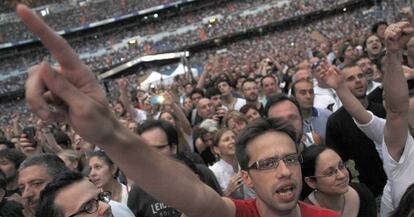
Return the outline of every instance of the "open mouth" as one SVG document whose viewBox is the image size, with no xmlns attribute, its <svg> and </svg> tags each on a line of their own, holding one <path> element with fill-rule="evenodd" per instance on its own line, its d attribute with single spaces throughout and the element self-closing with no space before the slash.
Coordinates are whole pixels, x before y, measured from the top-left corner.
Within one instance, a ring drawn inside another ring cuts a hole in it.
<svg viewBox="0 0 414 217">
<path fill-rule="evenodd" d="M 286 185 L 278 189 L 277 189 L 275 193 L 278 199 L 283 202 L 289 202 L 293 201 L 296 197 L 295 192 L 296 186 L 293 184 L 288 184 L 290 185 Z"/>
</svg>

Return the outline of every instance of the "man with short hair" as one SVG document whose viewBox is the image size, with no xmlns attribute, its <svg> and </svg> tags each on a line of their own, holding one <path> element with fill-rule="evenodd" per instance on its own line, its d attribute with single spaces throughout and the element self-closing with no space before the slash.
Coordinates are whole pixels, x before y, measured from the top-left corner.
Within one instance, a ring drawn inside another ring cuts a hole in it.
<svg viewBox="0 0 414 217">
<path fill-rule="evenodd" d="M 39 206 L 36 211 L 36 216 L 49 217 L 82 216 L 84 215 L 102 217 L 111 217 L 113 216 L 111 208 L 103 194 L 98 188 L 85 177 L 78 173 L 67 171 L 60 174 L 45 187 L 41 194 Z"/>
<path fill-rule="evenodd" d="M 266 217 L 271 216 L 300 217 L 339 217 L 338 213 L 298 202 L 302 184 L 300 161 L 295 130 L 288 124 L 275 120 L 264 120 L 248 127 L 244 139 L 240 139 L 237 146 L 237 153 L 243 175 L 244 182 L 257 191 L 257 199 L 248 201 L 237 201 L 222 197 L 209 187 L 201 182 L 186 166 L 166 158 L 153 149 L 143 137 L 135 135 L 118 122 L 107 105 L 105 95 L 92 72 L 80 60 L 71 47 L 57 34 L 46 25 L 37 15 L 24 5 L 19 4 L 15 10 L 26 26 L 39 38 L 50 51 L 60 65 L 59 73 L 51 69 L 48 64 L 44 63 L 37 67 L 30 73 L 26 88 L 28 106 L 37 114 L 44 119 L 55 120 L 54 114 L 44 110 L 46 104 L 43 97 L 45 87 L 63 101 L 68 109 L 63 111 L 75 130 L 92 143 L 99 144 L 125 173 L 131 179 L 153 196 L 183 212 L 188 216 L 207 217 L 215 216 L 226 217 Z M 84 106 L 82 110 L 74 109 L 81 105 Z"/>
<path fill-rule="evenodd" d="M 347 42 L 346 42 L 342 44 L 339 51 L 339 57 L 341 61 L 341 64 L 338 65 L 338 68 L 342 69 L 345 65 L 349 64 L 354 61 L 355 61 L 356 57 L 355 49 L 353 45 L 351 43 Z"/>
<path fill-rule="evenodd" d="M 350 169 L 350 174 L 353 180 L 358 180 L 367 185 L 376 198 L 381 195 L 386 181 L 386 176 L 382 167 L 382 162 L 375 148 L 373 141 L 366 136 L 355 124 L 349 112 L 343 106 L 329 117 L 326 128 L 326 145 L 336 150 L 343 160 L 345 162 L 350 165 L 354 165 Z M 344 78 L 344 86 L 348 88 L 351 93 L 357 98 L 366 109 L 381 117 L 385 117 L 385 111 L 382 105 L 374 103 L 369 101 L 366 94 L 367 80 L 364 73 L 359 66 L 354 63 L 345 67 L 342 71 Z M 331 68 L 326 68 L 321 73 L 330 70 L 339 70 Z"/>
<path fill-rule="evenodd" d="M 234 110 L 239 111 L 241 107 L 245 105 L 246 104 L 246 100 L 241 98 L 234 97 L 232 92 L 233 88 L 230 85 L 229 81 L 225 79 L 219 79 L 216 83 L 216 88 L 220 91 L 221 95 L 221 100 L 223 104 L 224 107 L 228 110 Z"/>
<path fill-rule="evenodd" d="M 65 164 L 58 156 L 51 154 L 41 154 L 28 158 L 22 162 L 19 169 L 19 179 L 18 181 L 20 190 L 22 191 L 22 195 L 25 217 L 34 217 L 37 208 L 40 202 L 40 195 L 44 188 L 57 177 L 62 173 L 69 171 Z M 110 201 L 109 203 L 113 208 L 113 212 L 115 217 L 131 217 L 133 216 L 130 210 L 126 206 L 115 201 Z M 84 195 L 80 194 L 76 198 Z M 90 184 L 94 186 L 91 182 Z"/>
<path fill-rule="evenodd" d="M 164 121 L 152 120 L 154 121 L 145 121 L 138 129 L 138 133 L 147 143 L 151 147 L 161 153 L 164 157 L 168 158 L 173 156 L 177 153 L 178 139 L 177 132 L 172 125 Z M 147 193 L 140 187 L 138 185 L 134 185 L 129 193 L 128 202 L 128 207 L 131 209 L 135 216 L 158 217 L 164 216 L 165 217 L 178 217 L 182 214 L 177 210 L 158 200 L 157 200 Z"/>
<path fill-rule="evenodd" d="M 242 93 L 245 99 L 247 104 L 251 104 L 255 106 L 259 112 L 263 115 L 264 113 L 264 107 L 262 103 L 258 101 L 259 97 L 259 89 L 257 84 L 254 79 L 250 78 L 247 78 L 242 84 Z"/>
<path fill-rule="evenodd" d="M 373 60 L 378 59 L 382 54 L 383 50 L 383 46 L 379 37 L 378 36 L 378 35 L 373 34 L 369 36 L 368 36 L 365 41 L 364 43 L 364 47 L 367 54 L 370 59 Z"/>
<path fill-rule="evenodd" d="M 294 96 L 298 103 L 300 107 L 303 121 L 302 120 L 303 128 L 303 133 L 306 134 L 312 133 L 316 134 L 321 137 L 321 143 L 324 143 L 326 130 L 326 125 L 328 118 L 332 113 L 330 110 L 325 109 L 317 108 L 313 106 L 314 98 L 313 83 L 309 80 L 304 79 L 298 80 L 293 82 L 291 87 L 292 91 L 292 95 Z"/>
<path fill-rule="evenodd" d="M 190 96 L 192 102 L 194 107 L 194 109 L 189 112 L 188 117 L 187 117 L 190 122 L 192 126 L 194 126 L 200 123 L 204 119 L 198 115 L 197 106 L 200 100 L 206 97 L 205 96 L 204 91 L 198 88 L 194 88 L 189 96 Z"/>
<path fill-rule="evenodd" d="M 206 94 L 206 98 L 210 99 L 211 103 L 212 101 L 213 106 L 217 108 L 222 107 L 221 95 L 220 91 L 216 88 L 215 87 L 211 87 L 207 89 Z"/>
<path fill-rule="evenodd" d="M 371 31 L 374 34 L 382 41 L 380 42 L 384 42 L 385 37 L 384 36 L 385 31 L 388 25 L 386 21 L 380 21 L 376 23 L 372 26 Z"/>
<path fill-rule="evenodd" d="M 20 165 L 24 160 L 27 157 L 22 153 L 14 149 L 2 149 L 4 150 L 0 150 L 0 170 L 5 174 L 7 181 L 6 194 L 4 196 L 9 197 L 15 194 L 21 194 L 21 193 L 18 186 L 18 169 Z"/>
<path fill-rule="evenodd" d="M 212 103 L 210 99 L 206 98 L 201 98 L 203 99 L 200 99 L 196 107 L 197 113 L 197 115 L 202 119 L 196 123 L 201 123 L 201 121 L 210 118 L 212 118 L 215 113 L 216 110 Z"/>
<path fill-rule="evenodd" d="M 285 94 L 279 94 L 270 98 L 265 108 L 265 112 L 267 117 L 274 118 L 280 118 L 289 121 L 293 125 L 296 132 L 297 137 L 301 142 L 299 148 L 300 152 L 306 147 L 310 146 L 316 143 L 319 144 L 320 142 L 319 135 L 314 133 L 310 134 L 303 134 L 303 126 L 302 121 L 303 121 L 301 112 L 300 107 L 298 103 L 294 98 L 286 96 Z"/>
<path fill-rule="evenodd" d="M 146 141 L 149 146 L 161 153 L 164 157 L 169 158 L 175 156 L 177 153 L 178 138 L 176 129 L 168 122 L 156 120 L 147 121 L 142 124 L 138 130 L 138 134 Z M 157 200 L 147 193 L 137 185 L 134 185 L 129 193 L 128 202 L 128 206 L 136 216 L 168 217 L 177 216 L 181 216 L 180 212 L 164 203 Z M 207 167 L 198 165 L 196 166 L 200 173 L 202 179 L 211 181 L 211 176 L 214 177 L 214 174 L 206 174 Z M 207 183 L 214 189 L 220 188 L 219 187 L 215 178 L 212 182 L 215 184 Z M 217 187 L 213 186 L 217 183 Z"/>
<path fill-rule="evenodd" d="M 279 85 L 278 79 L 276 78 L 272 75 L 266 75 L 261 78 L 260 82 L 263 94 L 264 94 L 262 101 L 263 104 L 265 105 L 270 97 L 275 95 L 281 92 L 281 91 L 278 85 Z"/>
<path fill-rule="evenodd" d="M 36 208 L 39 202 L 40 198 L 40 193 L 48 183 L 52 181 L 57 175 L 63 171 L 68 170 L 64 163 L 60 158 L 55 155 L 49 154 L 42 154 L 28 158 L 22 162 L 19 168 L 19 173 L 18 184 L 22 194 L 22 198 L 24 203 L 25 215 L 28 216 L 34 216 Z"/>
<path fill-rule="evenodd" d="M 372 91 L 381 86 L 381 83 L 377 82 L 373 80 L 376 73 L 378 73 L 377 70 L 371 61 L 367 56 L 363 56 L 357 60 L 357 64 L 361 69 L 364 73 L 367 79 L 367 93 L 365 94 L 369 95 Z"/>
</svg>

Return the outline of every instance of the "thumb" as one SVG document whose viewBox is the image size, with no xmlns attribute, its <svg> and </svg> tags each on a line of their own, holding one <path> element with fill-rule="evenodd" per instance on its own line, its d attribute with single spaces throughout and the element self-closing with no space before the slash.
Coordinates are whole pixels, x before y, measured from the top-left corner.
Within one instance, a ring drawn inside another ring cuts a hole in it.
<svg viewBox="0 0 414 217">
<path fill-rule="evenodd" d="M 69 108 L 74 107 L 81 106 L 82 98 L 85 99 L 86 97 L 80 90 L 67 80 L 64 76 L 53 69 L 50 66 L 47 62 L 44 62 L 40 65 L 41 77 L 45 85 L 49 90 L 66 104 Z"/>
</svg>

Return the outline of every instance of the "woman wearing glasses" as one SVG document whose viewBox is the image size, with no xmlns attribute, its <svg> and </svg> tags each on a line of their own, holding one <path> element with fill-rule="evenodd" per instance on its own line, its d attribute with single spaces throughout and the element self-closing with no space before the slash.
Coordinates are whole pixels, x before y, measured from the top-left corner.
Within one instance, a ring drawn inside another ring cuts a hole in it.
<svg viewBox="0 0 414 217">
<path fill-rule="evenodd" d="M 375 200 L 372 194 L 365 185 L 358 183 L 353 183 L 349 184 L 349 173 L 344 163 L 338 154 L 333 150 L 322 145 L 315 145 L 305 149 L 302 153 L 303 158 L 302 169 L 302 176 L 304 179 L 304 190 L 307 186 L 313 190 L 309 195 L 305 196 L 304 202 L 306 202 L 321 207 L 333 210 L 337 212 L 344 217 L 375 217 L 377 216 Z"/>
<path fill-rule="evenodd" d="M 127 205 L 129 189 L 127 186 L 122 184 L 117 180 L 119 172 L 118 168 L 106 154 L 102 151 L 95 151 L 89 155 L 88 164 L 90 168 L 89 177 L 92 183 L 94 183 L 96 187 L 100 189 L 104 192 L 109 192 L 112 200 L 119 202 L 123 204 Z"/>
<path fill-rule="evenodd" d="M 211 166 L 209 167 L 215 175 L 219 184 L 223 191 L 224 196 L 227 196 L 236 199 L 242 199 L 251 198 L 255 195 L 252 190 L 245 187 L 243 183 L 239 165 L 238 161 L 236 157 L 235 136 L 233 131 L 227 128 L 221 128 L 215 135 L 213 141 L 213 149 L 215 153 L 219 156 L 220 160 L 216 162 Z"/>
</svg>

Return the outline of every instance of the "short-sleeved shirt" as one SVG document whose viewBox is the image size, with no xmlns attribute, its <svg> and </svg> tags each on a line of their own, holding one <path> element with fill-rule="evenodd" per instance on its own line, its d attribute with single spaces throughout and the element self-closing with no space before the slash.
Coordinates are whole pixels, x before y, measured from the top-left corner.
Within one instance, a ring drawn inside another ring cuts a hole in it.
<svg viewBox="0 0 414 217">
<path fill-rule="evenodd" d="M 370 111 L 372 118 L 370 122 L 366 124 L 360 124 L 355 121 L 358 127 L 369 137 L 374 141 L 378 151 L 383 160 L 383 166 L 388 178 L 386 186 L 385 186 L 382 198 L 381 211 L 381 216 L 386 216 L 397 207 L 402 196 L 410 184 L 414 183 L 414 176 L 412 175 L 414 172 L 414 161 L 412 160 L 414 156 L 414 140 L 410 133 L 408 134 L 404 150 L 399 160 L 399 161 L 394 160 L 389 153 L 384 138 L 384 131 L 386 120 L 373 115 Z"/>
<path fill-rule="evenodd" d="M 258 212 L 256 205 L 256 201 L 257 200 L 254 199 L 250 200 L 233 200 L 235 204 L 236 208 L 236 216 L 234 217 L 261 217 Z M 338 217 L 341 216 L 337 213 L 333 211 L 317 207 L 312 205 L 306 204 L 300 201 L 298 202 L 301 212 L 301 216 L 304 217 L 321 217 L 319 216 L 328 217 Z"/>
</svg>

